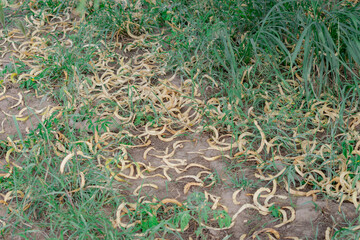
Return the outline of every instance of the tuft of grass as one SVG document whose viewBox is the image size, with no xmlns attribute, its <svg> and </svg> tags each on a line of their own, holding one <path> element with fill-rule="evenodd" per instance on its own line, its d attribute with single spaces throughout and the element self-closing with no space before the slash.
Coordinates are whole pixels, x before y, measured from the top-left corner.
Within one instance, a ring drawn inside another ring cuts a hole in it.
<svg viewBox="0 0 360 240">
<path fill-rule="evenodd" d="M 62 238 L 66 239 L 73 238 L 105 238 L 118 239 L 126 236 L 127 232 L 120 232 L 114 229 L 106 211 L 112 212 L 124 197 L 120 192 L 113 188 L 113 184 L 108 174 L 97 167 L 95 163 L 90 161 L 83 164 L 79 158 L 67 170 L 67 174 L 61 174 L 58 167 L 63 159 L 55 155 L 51 143 L 59 142 L 51 132 L 55 127 L 61 129 L 58 119 L 52 118 L 43 124 L 39 124 L 38 128 L 29 135 L 24 141 L 23 148 L 30 151 L 14 154 L 14 160 L 22 159 L 22 165 L 27 167 L 21 169 L 15 168 L 13 174 L 8 178 L 2 179 L 1 186 L 2 190 L 25 193 L 23 197 L 16 196 L 9 204 L 14 208 L 9 214 L 8 218 L 12 226 L 21 226 L 13 228 L 9 225 L 1 231 L 14 237 L 19 236 L 33 238 L 34 230 L 27 231 L 25 226 L 36 226 L 40 229 L 47 229 L 46 234 L 39 229 L 38 234 L 45 234 L 46 238 Z M 80 187 L 80 174 L 84 174 L 87 186 L 98 186 L 93 188 L 86 188 L 71 192 Z M 75 130 L 63 128 L 64 134 L 70 139 L 77 139 Z M 89 154 L 84 146 L 73 144 L 65 144 L 66 148 L 71 149 L 80 148 L 84 153 Z M 31 205 L 27 204 L 31 198 Z"/>
</svg>

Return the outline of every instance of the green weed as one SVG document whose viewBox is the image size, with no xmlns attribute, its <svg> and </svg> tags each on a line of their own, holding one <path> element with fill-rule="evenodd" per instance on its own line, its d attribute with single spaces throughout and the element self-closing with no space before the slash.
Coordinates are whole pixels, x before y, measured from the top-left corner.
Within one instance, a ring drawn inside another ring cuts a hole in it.
<svg viewBox="0 0 360 240">
<path fill-rule="evenodd" d="M 4 28 L 5 26 L 5 16 L 4 9 L 2 4 L 0 4 L 0 23 L 1 23 Z"/>
</svg>

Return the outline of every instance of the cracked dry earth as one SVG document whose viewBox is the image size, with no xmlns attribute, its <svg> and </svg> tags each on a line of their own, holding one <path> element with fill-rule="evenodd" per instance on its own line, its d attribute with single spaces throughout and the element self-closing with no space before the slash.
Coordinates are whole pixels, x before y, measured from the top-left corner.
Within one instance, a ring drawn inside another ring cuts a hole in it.
<svg viewBox="0 0 360 240">
<path fill-rule="evenodd" d="M 197 84 L 191 79 L 181 79 L 177 74 L 167 75 L 165 71 L 167 56 L 159 43 L 153 40 L 152 36 L 125 22 L 121 29 L 128 36 L 109 43 L 102 42 L 97 46 L 88 45 L 84 37 L 84 46 L 76 46 L 82 50 L 90 49 L 96 69 L 81 78 L 75 72 L 65 72 L 62 76 L 66 79 L 71 75 L 77 87 L 76 91 L 69 93 L 70 87 L 64 83 L 61 90 L 68 101 L 68 106 L 59 106 L 33 90 L 26 92 L 18 87 L 19 83 L 33 77 L 39 86 L 43 83 L 36 77 L 44 68 L 43 63 L 34 57 L 39 55 L 46 59 L 55 52 L 45 50 L 45 43 L 49 44 L 43 33 L 52 34 L 53 29 L 67 29 L 60 42 L 50 44 L 52 48 L 61 47 L 72 51 L 74 47 L 66 33 L 78 31 L 74 27 L 80 20 L 71 19 L 69 9 L 56 19 L 46 11 L 25 24 L 29 31 L 35 33 L 24 38 L 18 30 L 14 29 L 6 35 L 2 47 L 2 56 L 12 57 L 13 52 L 15 61 L 22 62 L 33 68 L 26 73 L 18 73 L 17 83 L 13 83 L 12 73 L 6 74 L 0 90 L 0 110 L 1 129 L 0 140 L 15 151 L 20 151 L 19 133 L 23 137 L 41 121 L 57 118 L 59 127 L 67 125 L 84 132 L 79 142 L 86 152 L 67 149 L 70 140 L 57 129 L 51 131 L 57 140 L 50 144 L 55 154 L 63 159 L 58 167 L 61 174 L 65 174 L 71 168 L 74 155 L 85 161 L 96 160 L 98 167 L 109 173 L 114 180 L 119 182 L 118 188 L 126 188 L 128 200 L 109 212 L 115 228 L 126 229 L 134 226 L 126 217 L 129 211 L 136 211 L 136 204 L 149 202 L 162 204 L 170 207 L 174 205 L 187 207 L 184 203 L 193 192 L 202 192 L 213 210 L 225 210 L 231 218 L 230 226 L 221 226 L 212 218 L 206 223 L 190 222 L 183 231 L 176 229 L 184 239 L 195 239 L 194 229 L 201 223 L 206 239 L 252 239 L 258 237 L 262 239 L 330 239 L 345 215 L 347 219 L 355 219 L 359 195 L 348 188 L 352 181 L 341 167 L 344 158 L 339 155 L 334 162 L 340 178 L 330 179 L 320 165 L 316 170 L 310 168 L 305 159 L 309 153 L 319 156 L 326 162 L 329 157 L 328 145 L 318 139 L 311 141 L 304 139 L 297 129 L 288 126 L 297 122 L 289 115 L 276 126 L 292 133 L 296 140 L 290 147 L 294 150 L 287 155 L 283 153 L 279 138 L 266 136 L 263 127 L 268 118 L 276 116 L 289 103 L 296 101 L 297 95 L 284 94 L 285 89 L 280 88 L 280 103 L 273 104 L 270 96 L 264 96 L 266 116 L 258 114 L 252 109 L 248 109 L 248 120 L 235 117 L 231 121 L 245 126 L 237 136 L 230 129 L 204 125 L 205 116 L 220 120 L 226 117 L 226 108 L 221 104 L 227 98 L 208 98 L 202 95 Z M 309 118 L 316 115 L 314 128 L 309 130 L 313 133 L 324 131 L 319 123 L 338 117 L 338 110 L 330 108 L 325 100 L 314 103 L 308 114 L 299 110 L 294 118 Z M 70 112 L 74 115 L 79 114 L 86 107 L 92 109 L 97 119 L 111 121 L 110 125 L 102 132 L 87 128 L 88 122 L 77 118 L 68 119 L 63 112 Z M 356 134 L 360 121 L 360 113 L 352 113 L 344 119 L 352 123 L 348 135 L 357 142 L 354 152 L 359 150 L 360 140 Z M 2 168 L 9 170 L 0 174 L 6 178 L 13 168 L 21 168 L 21 163 L 15 161 L 8 152 L 1 155 Z M 294 167 L 297 173 L 306 182 L 295 186 L 287 186 L 284 173 L 289 166 Z M 21 198 L 26 198 L 22 192 L 13 193 L 1 192 L 1 203 L 7 206 L 16 194 Z M 321 189 L 312 190 L 311 183 L 315 181 L 313 173 L 321 175 L 323 180 L 317 182 Z M 210 86 L 216 86 L 215 80 L 205 74 L 200 78 Z M 83 173 L 81 182 L 84 189 L 95 186 L 87 186 L 87 175 Z M 276 205 L 281 217 L 274 217 L 271 208 Z M 60 87 L 49 85 L 47 91 L 56 91 Z M 232 183 L 233 176 L 239 176 L 239 185 Z M 185 71 L 189 73 L 193 63 L 186 63 Z M 326 194 L 342 202 L 320 197 Z M 134 145 L 124 143 L 127 138 L 133 139 Z M 269 171 L 263 168 L 271 165 L 276 166 Z M 8 220 L 4 216 L 1 222 L 5 226 Z M 6 211 L 3 206 L 0 213 L 5 216 Z"/>
</svg>

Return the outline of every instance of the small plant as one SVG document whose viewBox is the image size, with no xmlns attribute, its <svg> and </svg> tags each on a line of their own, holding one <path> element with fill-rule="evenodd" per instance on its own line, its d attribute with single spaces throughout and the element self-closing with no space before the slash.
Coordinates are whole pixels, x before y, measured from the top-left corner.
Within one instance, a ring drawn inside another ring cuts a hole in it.
<svg viewBox="0 0 360 240">
<path fill-rule="evenodd" d="M 346 158 L 346 162 L 348 171 L 350 171 L 354 173 L 352 177 L 359 172 L 360 162 L 360 155 L 356 154 L 352 154 L 354 148 L 353 148 L 352 144 L 356 143 L 354 141 L 350 141 L 347 143 L 348 142 L 343 142 L 342 145 L 342 152 L 345 158 Z"/>
<path fill-rule="evenodd" d="M 0 191 L 5 191 L 7 192 L 13 190 L 15 186 L 14 183 L 15 179 L 19 177 L 19 170 L 15 167 L 13 169 L 11 174 L 10 177 L 0 176 Z M 1 173 L 5 173 L 4 175 L 8 173 L 9 173 L 8 165 L 4 165 L 0 171 Z"/>
<path fill-rule="evenodd" d="M 228 214 L 228 213 L 223 210 L 213 210 L 211 209 L 211 205 L 212 204 L 207 201 L 206 201 L 204 193 L 198 192 L 194 192 L 188 197 L 187 202 L 187 207 L 189 210 L 190 217 L 196 221 L 200 225 L 196 232 L 198 236 L 202 233 L 201 223 L 209 224 L 209 221 L 215 221 L 219 226 L 220 227 L 226 227 L 230 226 L 231 222 L 231 218 Z"/>
<path fill-rule="evenodd" d="M 140 221 L 140 226 L 139 226 L 142 232 L 145 232 L 150 229 L 158 225 L 159 223 L 157 216 L 156 209 L 152 206 L 155 204 L 145 204 L 141 206 L 140 213 L 141 223 Z"/>
<path fill-rule="evenodd" d="M 104 118 L 102 119 L 98 119 L 94 121 L 91 119 L 90 118 L 88 122 L 89 124 L 88 129 L 92 130 L 90 131 L 94 131 L 96 130 L 98 132 L 102 131 L 106 132 L 107 127 L 108 127 L 112 124 L 114 124 L 108 119 Z"/>
<path fill-rule="evenodd" d="M 215 221 L 216 219 L 218 223 L 220 228 L 227 227 L 229 227 L 231 223 L 231 219 L 227 212 L 223 210 L 219 210 L 214 212 L 214 215 Z"/>
<path fill-rule="evenodd" d="M 26 80 L 21 82 L 20 85 L 20 87 L 24 88 L 28 90 L 31 89 L 35 89 L 35 91 L 38 87 L 38 85 L 34 78 L 30 78 Z"/>
<path fill-rule="evenodd" d="M 186 212 L 182 212 L 178 213 L 178 215 L 174 217 L 174 221 L 173 222 L 175 226 L 180 226 L 181 230 L 184 231 L 187 226 L 192 218 L 188 211 L 184 211 Z"/>
<path fill-rule="evenodd" d="M 144 125 L 149 122 L 150 122 L 154 123 L 153 122 L 155 118 L 151 115 L 147 115 L 143 113 L 137 113 L 134 122 L 135 127 L 136 126 L 140 126 Z"/>
<path fill-rule="evenodd" d="M 269 209 L 270 212 L 272 216 L 276 218 L 280 218 L 282 215 L 280 211 L 281 207 L 274 204 L 275 205 L 270 206 Z"/>
<path fill-rule="evenodd" d="M 144 233 L 153 234 L 152 232 L 156 230 L 162 229 L 162 231 L 167 231 L 166 224 L 172 228 L 180 228 L 182 232 L 187 228 L 192 220 L 198 227 L 195 232 L 199 237 L 202 233 L 203 228 L 202 224 L 212 224 L 216 223 L 220 228 L 230 226 L 231 222 L 231 218 L 225 210 L 215 210 L 211 209 L 211 202 L 206 201 L 204 193 L 194 192 L 188 197 L 186 202 L 180 206 L 175 205 L 171 207 L 167 206 L 161 207 L 157 207 L 158 203 L 151 203 L 147 202 L 139 204 L 136 210 L 128 213 L 128 218 L 136 222 L 136 223 L 132 231 L 141 231 Z"/>
<path fill-rule="evenodd" d="M 243 171 L 242 171 L 240 176 L 240 173 L 228 173 L 228 177 L 230 178 L 231 184 L 229 187 L 238 189 L 241 188 L 247 189 L 249 188 L 253 188 L 257 186 L 257 183 L 253 180 L 246 177 Z"/>
</svg>

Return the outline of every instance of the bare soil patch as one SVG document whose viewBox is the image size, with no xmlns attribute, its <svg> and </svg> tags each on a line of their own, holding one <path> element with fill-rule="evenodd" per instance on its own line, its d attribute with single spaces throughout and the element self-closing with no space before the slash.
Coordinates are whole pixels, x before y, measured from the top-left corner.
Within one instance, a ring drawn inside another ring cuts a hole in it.
<svg viewBox="0 0 360 240">
<path fill-rule="evenodd" d="M 240 202 L 240 204 L 234 204 L 233 193 L 240 188 L 234 188 L 230 182 L 229 175 L 229 171 L 226 171 L 227 159 L 223 157 L 213 161 L 208 161 L 203 158 L 204 154 L 209 158 L 228 154 L 228 152 L 220 152 L 216 150 L 209 150 L 209 145 L 207 140 L 211 138 L 209 134 L 204 133 L 202 134 L 191 134 L 188 136 L 177 139 L 171 142 L 163 142 L 154 137 L 151 139 L 151 143 L 148 147 L 132 149 L 128 152 L 134 162 L 138 161 L 156 167 L 166 165 L 161 158 L 155 157 L 156 154 L 162 155 L 166 152 L 170 152 L 174 150 L 172 147 L 176 141 L 184 141 L 181 148 L 177 148 L 172 158 L 186 160 L 186 164 L 181 167 L 184 169 L 192 164 L 196 164 L 205 167 L 207 172 L 216 174 L 216 180 L 213 185 L 208 187 L 194 186 L 190 188 L 188 192 L 184 192 L 185 185 L 194 181 L 190 176 L 195 176 L 204 169 L 193 167 L 182 173 L 178 173 L 173 170 L 167 172 L 171 179 L 156 177 L 149 177 L 142 179 L 133 180 L 128 188 L 134 190 L 142 185 L 144 186 L 139 195 L 160 200 L 172 198 L 184 203 L 191 192 L 207 192 L 219 198 L 219 203 L 225 206 L 230 216 L 234 215 L 243 204 L 253 204 L 253 195 L 257 189 L 251 188 L 241 191 L 241 194 L 237 195 L 236 201 Z M 339 204 L 332 200 L 317 200 L 314 202 L 312 197 L 298 197 L 289 195 L 284 188 L 281 188 L 275 193 L 287 199 L 274 198 L 277 200 L 271 202 L 280 208 L 286 206 L 294 206 L 296 216 L 294 221 L 283 226 L 279 227 L 273 227 L 281 222 L 282 218 L 277 218 L 269 213 L 265 215 L 260 214 L 255 210 L 247 210 L 238 215 L 232 228 L 221 230 L 208 230 L 213 239 L 221 239 L 225 236 L 231 235 L 230 239 L 238 239 L 245 234 L 250 237 L 255 233 L 265 228 L 272 228 L 279 232 L 282 239 L 286 237 L 298 237 L 302 239 L 325 239 L 325 233 L 328 228 L 332 228 L 334 224 L 339 224 L 346 219 L 355 219 L 357 215 L 351 203 L 343 203 L 340 213 L 338 209 Z M 253 176 L 255 170 L 251 168 L 246 167 L 242 170 Z M 147 153 L 146 161 L 143 157 L 145 151 L 150 147 L 154 149 Z M 267 184 L 266 181 L 260 183 L 264 188 Z M 158 188 L 149 187 L 149 184 L 155 184 Z M 137 195 L 132 195 L 133 199 L 137 199 Z M 161 174 L 161 170 L 153 173 Z M 181 178 L 188 175 L 188 178 Z"/>
<path fill-rule="evenodd" d="M 48 99 L 44 98 L 44 96 L 36 97 L 34 91 L 25 91 L 22 89 L 9 84 L 6 85 L 2 86 L 3 90 L 2 94 L 0 96 L 0 115 L 1 123 L 0 136 L 0 140 L 5 140 L 9 136 L 19 139 L 19 132 L 24 137 L 40 123 L 42 119 L 42 115 L 50 108 L 47 108 L 55 105 Z M 15 116 L 16 122 L 13 121 Z"/>
</svg>

